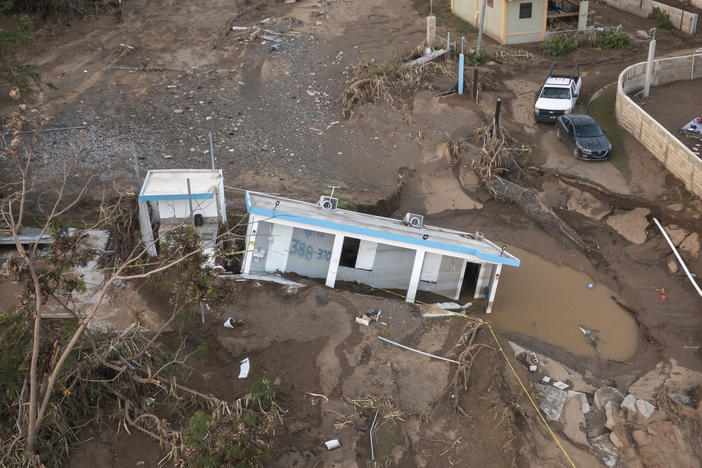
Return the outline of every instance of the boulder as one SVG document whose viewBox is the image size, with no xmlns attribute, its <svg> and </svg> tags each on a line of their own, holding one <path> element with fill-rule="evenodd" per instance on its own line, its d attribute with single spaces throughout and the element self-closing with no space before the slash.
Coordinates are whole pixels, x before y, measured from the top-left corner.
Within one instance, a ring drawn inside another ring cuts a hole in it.
<svg viewBox="0 0 702 468">
<path fill-rule="evenodd" d="M 648 418 L 656 411 L 656 407 L 647 401 L 641 399 L 636 401 L 636 408 L 638 412 L 646 418 Z"/>
<path fill-rule="evenodd" d="M 638 447 L 643 447 L 641 446 L 649 445 L 652 441 L 652 437 L 648 433 L 641 430 L 635 430 L 632 432 L 632 436 Z"/>
<path fill-rule="evenodd" d="M 616 465 L 618 458 L 618 451 L 615 445 L 612 443 L 608 434 L 603 434 L 603 435 L 593 438 L 588 441 L 592 450 L 602 461 L 606 466 L 612 468 Z"/>
<path fill-rule="evenodd" d="M 648 40 L 650 37 L 647 31 L 643 30 L 638 30 L 635 32 L 635 36 L 637 39 L 644 40 Z"/>
<path fill-rule="evenodd" d="M 594 397 L 594 404 L 596 408 L 604 408 L 606 403 L 610 401 L 614 402 L 617 407 L 619 407 L 624 399 L 624 395 L 617 389 L 613 387 L 601 387 L 595 392 Z"/>
<path fill-rule="evenodd" d="M 610 440 L 616 448 L 621 449 L 624 447 L 624 443 L 618 437 L 615 432 L 612 432 L 609 434 Z"/>
<path fill-rule="evenodd" d="M 635 244 L 643 244 L 646 240 L 646 229 L 649 223 L 646 217 L 651 213 L 649 209 L 640 207 L 624 213 L 608 217 L 606 223 L 619 234 L 628 241 Z"/>
<path fill-rule="evenodd" d="M 540 392 L 540 397 L 539 406 L 541 409 L 551 421 L 559 421 L 566 399 L 567 393 L 564 391 L 551 386 L 545 386 Z"/>
<path fill-rule="evenodd" d="M 665 362 L 662 361 L 657 364 L 655 368 L 645 374 L 629 386 L 628 392 L 638 398 L 649 399 L 653 400 L 658 392 L 666 381 L 667 366 Z"/>
<path fill-rule="evenodd" d="M 597 409 L 589 412 L 585 414 L 586 422 L 586 431 L 588 439 L 592 438 L 597 437 L 607 432 L 605 425 L 606 419 L 605 411 L 602 409 Z"/>
<path fill-rule="evenodd" d="M 632 394 L 628 394 L 624 399 L 621 404 L 620 408 L 625 408 L 631 412 L 635 412 L 637 411 L 636 407 L 636 403 L 637 399 Z"/>
<path fill-rule="evenodd" d="M 620 417 L 619 419 L 618 408 L 619 406 L 612 401 L 608 401 L 605 405 L 605 416 L 606 418 L 605 427 L 610 430 L 614 430 L 615 426 L 619 423 Z"/>
<path fill-rule="evenodd" d="M 585 415 L 582 410 L 582 403 L 580 399 L 577 395 L 569 397 L 566 399 L 560 419 L 563 426 L 563 432 L 572 442 L 583 445 L 587 445 L 586 428 Z"/>
<path fill-rule="evenodd" d="M 671 253 L 667 258 L 666 263 L 669 270 L 673 274 L 678 272 L 679 270 L 679 265 L 677 259 L 674 254 Z"/>
</svg>

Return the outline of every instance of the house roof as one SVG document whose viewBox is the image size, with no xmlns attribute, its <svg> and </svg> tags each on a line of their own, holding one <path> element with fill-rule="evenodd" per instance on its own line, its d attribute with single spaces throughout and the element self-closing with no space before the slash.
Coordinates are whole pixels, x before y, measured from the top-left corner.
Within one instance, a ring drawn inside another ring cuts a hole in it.
<svg viewBox="0 0 702 468">
<path fill-rule="evenodd" d="M 178 200 L 188 200 L 187 180 L 190 179 L 191 195 L 192 199 L 209 199 L 214 198 L 214 194 L 222 180 L 222 170 L 194 169 L 168 169 L 164 170 L 152 170 L 148 171 L 143 183 L 139 196 L 139 201 Z"/>
<path fill-rule="evenodd" d="M 411 247 L 419 247 L 443 251 L 459 257 L 466 256 L 476 257 L 483 262 L 519 266 L 520 260 L 486 239 L 476 239 L 474 235 L 458 231 L 426 225 L 420 228 L 410 227 L 399 220 L 340 209 L 331 211 L 322 209 L 313 203 L 289 199 L 263 193 L 247 191 L 245 195 L 247 209 L 249 213 L 273 219 L 277 219 L 344 232 L 353 237 L 353 234 L 407 244 Z"/>
</svg>

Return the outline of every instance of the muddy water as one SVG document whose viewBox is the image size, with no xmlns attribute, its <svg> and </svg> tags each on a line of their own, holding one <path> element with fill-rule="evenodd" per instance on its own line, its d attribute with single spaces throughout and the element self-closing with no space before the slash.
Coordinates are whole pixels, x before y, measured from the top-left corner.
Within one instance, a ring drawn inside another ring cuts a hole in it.
<svg viewBox="0 0 702 468">
<path fill-rule="evenodd" d="M 615 294 L 603 284 L 596 284 L 591 290 L 586 286 L 593 281 L 586 274 L 565 266 L 559 266 L 518 248 L 511 248 L 510 252 L 521 258 L 520 268 L 503 267 L 493 312 L 489 320 L 498 329 L 517 332 L 534 337 L 580 355 L 594 356 L 598 354 L 577 326 L 598 331 L 598 346 L 600 358 L 626 361 L 637 351 L 638 329 L 634 319 L 610 298 Z"/>
</svg>

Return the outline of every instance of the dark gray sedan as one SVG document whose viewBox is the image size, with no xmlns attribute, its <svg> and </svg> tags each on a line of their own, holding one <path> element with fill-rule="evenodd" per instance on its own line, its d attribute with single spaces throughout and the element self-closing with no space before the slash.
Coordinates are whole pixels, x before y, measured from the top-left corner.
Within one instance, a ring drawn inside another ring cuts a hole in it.
<svg viewBox="0 0 702 468">
<path fill-rule="evenodd" d="M 558 117 L 556 124 L 556 137 L 568 146 L 572 147 L 574 157 L 580 159 L 597 161 L 606 160 L 612 148 L 612 146 L 610 142 L 595 120 L 587 115 L 571 114 Z"/>
</svg>

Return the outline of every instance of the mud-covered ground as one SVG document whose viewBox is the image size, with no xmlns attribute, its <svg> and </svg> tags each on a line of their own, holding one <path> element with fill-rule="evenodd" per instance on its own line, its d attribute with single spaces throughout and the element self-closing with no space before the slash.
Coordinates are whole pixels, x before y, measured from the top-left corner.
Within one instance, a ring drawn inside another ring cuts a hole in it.
<svg viewBox="0 0 702 468">
<path fill-rule="evenodd" d="M 592 164 L 574 160 L 549 126 L 531 120 L 534 97 L 550 63 L 535 45 L 520 48 L 535 54 L 529 59 L 507 55 L 481 66 L 480 103 L 459 95 L 436 96 L 453 85 L 451 78 L 436 78 L 434 89 L 415 92 L 409 98 L 360 107 L 352 119 L 342 117 L 340 98 L 361 58 L 378 65 L 413 50 L 425 37 L 426 2 L 368 0 L 239 1 L 210 0 L 193 3 L 161 0 L 129 3 L 86 20 L 58 25 L 22 52 L 57 89 L 47 91 L 55 126 L 85 126 L 84 131 L 45 133 L 40 148 L 53 156 L 55 164 L 42 174 L 48 181 L 64 159 L 79 150 L 76 180 L 95 174 L 104 186 L 133 191 L 137 188 L 130 145 L 133 140 L 141 169 L 210 167 L 208 132 L 212 132 L 217 167 L 223 169 L 227 185 L 315 200 L 330 185 L 340 185 L 360 205 L 392 198 L 384 214 L 425 213 L 430 224 L 485 234 L 492 240 L 525 249 L 553 263 L 572 267 L 611 289 L 639 326 L 637 353 L 620 362 L 581 356 L 529 335 L 529 329 L 504 333 L 509 339 L 557 359 L 591 380 L 594 387 L 611 382 L 623 391 L 658 363 L 672 358 L 692 370 L 702 369 L 699 349 L 702 339 L 701 301 L 680 272 L 651 220 L 654 215 L 673 233 L 692 271 L 702 272 L 700 249 L 702 202 L 691 195 L 627 133 L 622 134 L 625 162 Z M 370 308 L 388 309 L 387 336 L 434 353 L 450 354 L 464 323 L 458 319 L 422 319 L 420 309 L 401 302 L 312 287 L 286 296 L 282 287 L 245 284 L 238 300 L 226 313 L 247 319 L 248 327 L 231 331 L 213 323 L 193 332 L 193 339 L 210 342 L 211 350 L 191 383 L 222 398 L 233 398 L 246 390 L 247 383 L 236 379 L 238 359 L 251 357 L 254 376 L 280 377 L 281 405 L 289 410 L 282 435 L 274 444 L 270 463 L 277 466 L 363 466 L 368 458 L 367 422 L 335 432 L 333 425 L 349 412 L 349 400 L 371 393 L 391 396 L 408 419 L 396 425 L 387 422 L 382 458 L 397 466 L 488 465 L 563 466 L 564 460 L 497 352 L 484 350 L 476 363 L 465 403 L 470 415 L 468 423 L 450 404 L 451 367 L 389 347 L 377 339 L 378 327 L 358 328 L 352 317 Z M 498 96 L 503 102 L 502 124 L 519 145 L 528 145 L 523 183 L 533 187 L 586 242 L 586 252 L 549 235 L 515 205 L 492 199 L 467 166 L 452 164 L 447 142 L 467 137 L 489 121 Z M 137 436 L 115 438 L 103 428 L 102 434 L 87 435 L 77 447 L 74 463 L 83 467 L 98 459 L 114 466 L 143 461 L 152 466 L 163 456 L 156 445 Z M 645 59 L 646 42 L 633 51 L 578 50 L 560 63 L 566 69 L 578 62 L 585 83 L 578 108 L 583 113 L 592 94 L 614 81 L 625 66 Z M 590 8 L 594 25 L 622 24 L 628 34 L 651 28 L 653 23 L 597 3 Z M 699 48 L 702 38 L 659 30 L 657 49 L 662 56 Z M 581 467 L 599 464 L 586 446 L 562 439 Z M 447 2 L 437 2 L 438 32 L 442 36 L 457 23 L 444 21 Z M 278 33 L 279 42 L 233 29 L 250 26 Z M 241 192 L 229 191 L 228 200 L 231 213 L 242 213 Z M 331 437 L 343 440 L 342 449 L 325 453 L 320 444 Z M 306 392 L 324 394 L 330 401 L 313 404 Z M 316 308 L 315 295 L 329 295 L 328 306 Z M 487 39 L 487 51 L 494 55 L 499 46 Z M 475 44 L 475 32 L 465 32 L 468 46 Z M 568 291 L 554 289 L 553 294 L 568 296 Z M 483 343 L 496 347 L 485 334 Z"/>
</svg>

